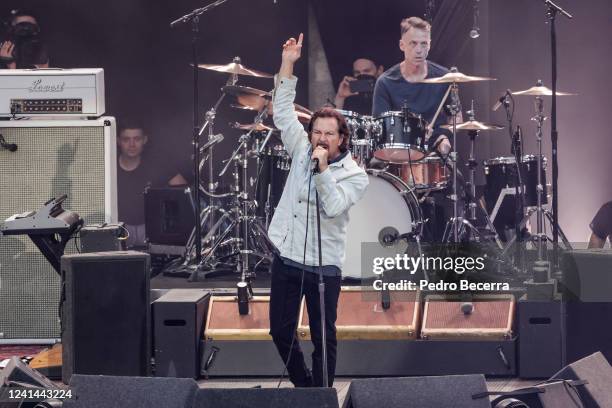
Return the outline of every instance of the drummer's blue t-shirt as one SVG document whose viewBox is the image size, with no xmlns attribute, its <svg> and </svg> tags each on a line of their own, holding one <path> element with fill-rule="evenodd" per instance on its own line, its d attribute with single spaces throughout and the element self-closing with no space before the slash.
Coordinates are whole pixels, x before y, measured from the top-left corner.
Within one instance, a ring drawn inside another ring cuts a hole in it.
<svg viewBox="0 0 612 408">
<path fill-rule="evenodd" d="M 419 114 L 429 123 L 433 118 L 450 84 L 438 84 L 416 83 L 409 82 L 403 77 L 398 63 L 383 73 L 377 80 L 374 91 L 373 102 L 373 116 L 378 117 L 384 112 L 401 110 L 405 101 L 411 112 Z M 427 78 L 441 77 L 450 71 L 446 68 L 427 60 L 428 68 Z M 443 108 L 436 121 L 436 127 L 448 123 L 447 114 Z M 434 131 L 434 135 L 442 133 L 449 134 L 441 131 Z"/>
</svg>

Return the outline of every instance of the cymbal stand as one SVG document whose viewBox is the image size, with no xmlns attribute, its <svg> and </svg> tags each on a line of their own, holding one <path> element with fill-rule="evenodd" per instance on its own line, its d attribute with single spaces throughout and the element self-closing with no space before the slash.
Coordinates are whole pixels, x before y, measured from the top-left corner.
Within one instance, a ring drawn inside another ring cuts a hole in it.
<svg viewBox="0 0 612 408">
<path fill-rule="evenodd" d="M 197 174 L 200 174 L 205 162 L 208 161 L 208 166 L 209 180 L 208 189 L 203 188 L 201 184 L 199 186 L 200 191 L 209 197 L 209 205 L 200 211 L 199 223 L 196 222 L 186 246 L 183 265 L 187 265 L 195 260 L 199 262 L 201 255 L 197 253 L 198 248 L 197 241 L 197 237 L 202 237 L 201 232 L 205 225 L 208 224 L 208 232 L 215 230 L 215 218 L 214 213 L 219 212 L 224 213 L 223 209 L 218 203 L 219 198 L 227 197 L 230 194 L 215 194 L 219 183 L 214 181 L 214 175 L 213 166 L 214 162 L 213 155 L 213 150 L 215 142 L 214 127 L 217 110 L 227 94 L 223 91 L 215 104 L 205 113 L 205 121 L 198 133 L 198 140 L 208 127 L 208 137 L 207 148 L 200 148 L 199 158 L 204 151 L 208 149 L 208 154 L 202 158 L 197 169 Z M 205 237 L 200 238 L 200 244 L 208 245 L 215 238 L 208 233 Z M 231 74 L 225 85 L 235 85 L 238 81 L 238 74 Z M 233 63 L 240 63 L 240 57 L 235 57 Z M 195 192 L 195 200 L 199 202 L 199 194 Z M 198 224 L 200 229 L 197 232 Z M 200 207 L 196 205 L 195 208 Z"/>
<path fill-rule="evenodd" d="M 470 152 L 467 164 L 470 173 L 469 182 L 466 191 L 466 201 L 465 205 L 468 215 L 468 219 L 473 227 L 477 221 L 476 213 L 477 209 L 480 209 L 484 217 L 489 231 L 494 235 L 494 239 L 500 250 L 502 247 L 501 242 L 494 226 L 490 219 L 489 215 L 476 198 L 475 173 L 478 164 L 475 158 L 475 149 L 476 139 L 479 134 L 479 130 L 471 130 L 467 132 L 470 139 Z M 467 111 L 468 116 L 470 121 L 476 121 L 475 114 L 474 103 L 472 99 L 471 106 L 471 110 Z"/>
<path fill-rule="evenodd" d="M 199 92 L 198 77 L 198 54 L 197 54 L 199 34 L 199 19 L 201 15 L 219 6 L 229 0 L 218 0 L 201 8 L 196 9 L 185 15 L 171 22 L 169 27 L 174 28 L 182 24 L 191 23 L 191 31 L 192 35 L 191 40 L 192 67 L 193 81 L 193 101 L 192 110 L 193 131 L 192 135 L 193 153 L 193 167 L 195 172 L 194 176 L 195 212 L 196 223 L 195 234 L 195 244 L 196 248 L 195 255 L 196 261 L 200 262 L 201 256 L 201 231 L 200 214 L 201 210 L 200 206 L 199 193 L 200 181 L 198 169 L 199 163 L 199 155 L 200 151 L 199 146 L 198 123 Z"/>
<path fill-rule="evenodd" d="M 218 231 L 223 222 L 229 221 L 230 223 L 214 241 L 208 253 L 202 260 L 202 264 L 209 264 L 213 259 L 218 248 L 223 245 L 236 244 L 238 248 L 236 252 L 239 256 L 237 265 L 241 273 L 241 280 L 238 291 L 240 296 L 247 292 L 251 298 L 252 292 L 250 282 L 255 273 L 249 269 L 249 259 L 251 254 L 264 258 L 271 258 L 270 254 L 274 245 L 269 240 L 265 231 L 259 224 L 255 216 L 249 215 L 254 203 L 248 196 L 248 189 L 249 185 L 248 174 L 249 143 L 255 128 L 254 126 L 249 132 L 241 136 L 239 145 L 234 152 L 219 175 L 220 178 L 225 174 L 231 164 L 234 163 L 234 182 L 232 195 L 236 198 L 229 211 L 225 212 L 219 221 L 213 227 L 207 234 L 211 235 Z M 264 252 L 255 252 L 249 248 L 249 238 L 254 238 L 254 242 L 258 243 Z M 255 125 L 261 124 L 267 115 L 267 109 L 263 109 L 255 119 Z M 190 276 L 189 281 L 196 281 L 208 274 L 196 271 Z M 246 304 L 248 312 L 248 299 L 238 302 L 242 305 Z M 226 240 L 232 231 L 234 231 L 234 237 Z M 244 309 L 240 309 L 242 315 Z M 247 291 L 243 290 L 246 285 Z"/>
<path fill-rule="evenodd" d="M 458 85 L 454 81 L 451 85 L 451 103 L 449 106 L 452 116 L 453 149 L 449 155 L 453 166 L 453 189 L 450 197 L 453 204 L 453 215 L 446 225 L 442 241 L 446 243 L 451 242 L 456 243 L 459 241 L 460 235 L 465 227 L 475 231 L 475 227 L 466 219 L 459 216 L 458 204 L 457 161 L 457 116 L 461 111 L 461 107 L 458 94 Z"/>
<path fill-rule="evenodd" d="M 535 115 L 530 119 L 536 123 L 536 137 L 538 149 L 537 160 L 537 185 L 536 189 L 537 199 L 537 206 L 528 210 L 519 224 L 520 228 L 524 228 L 535 211 L 536 215 L 536 230 L 535 239 L 537 247 L 538 261 L 537 266 L 548 268 L 548 263 L 544 259 L 544 243 L 549 241 L 554 243 L 554 239 L 549 238 L 544 231 L 544 219 L 546 218 L 552 227 L 554 224 L 554 218 L 552 213 L 548 210 L 544 208 L 542 198 L 545 191 L 542 181 L 543 158 L 542 145 L 543 133 L 542 129 L 544 121 L 548 118 L 544 115 L 543 108 L 544 104 L 542 96 L 536 96 L 534 101 Z M 560 227 L 558 225 L 558 233 L 561 238 L 566 249 L 572 249 L 570 242 Z M 508 250 L 515 241 L 515 237 L 508 242 L 504 252 Z M 537 86 L 542 86 L 542 82 L 538 81 Z"/>
</svg>

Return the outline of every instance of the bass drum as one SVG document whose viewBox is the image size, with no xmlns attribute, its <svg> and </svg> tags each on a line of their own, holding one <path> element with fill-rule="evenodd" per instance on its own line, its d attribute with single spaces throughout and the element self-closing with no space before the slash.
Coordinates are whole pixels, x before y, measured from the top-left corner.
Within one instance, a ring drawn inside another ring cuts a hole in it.
<svg viewBox="0 0 612 408">
<path fill-rule="evenodd" d="M 364 197 L 349 210 L 349 222 L 347 230 L 346 256 L 342 271 L 344 277 L 363 279 L 375 277 L 370 262 L 363 262 L 369 258 L 362 256 L 362 243 L 370 243 L 373 247 L 367 249 L 376 252 L 376 256 L 394 256 L 399 251 L 404 252 L 407 246 L 404 240 L 400 240 L 393 245 L 382 245 L 379 240 L 380 231 L 386 228 L 395 229 L 400 234 L 412 232 L 420 232 L 422 228 L 422 214 L 417 198 L 411 189 L 399 178 L 389 173 L 376 170 L 368 170 L 369 183 Z M 414 231 L 417 227 L 419 231 Z"/>
</svg>

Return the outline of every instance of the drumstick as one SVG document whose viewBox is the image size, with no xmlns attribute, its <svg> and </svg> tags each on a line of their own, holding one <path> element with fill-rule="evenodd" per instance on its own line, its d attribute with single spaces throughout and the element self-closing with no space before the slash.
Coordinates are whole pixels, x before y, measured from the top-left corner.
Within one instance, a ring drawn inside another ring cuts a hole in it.
<svg viewBox="0 0 612 408">
<path fill-rule="evenodd" d="M 436 121 L 449 94 L 451 90 L 452 84 L 451 83 L 448 88 L 431 122 L 427 125 L 426 140 L 430 139 L 433 129 L 433 127 Z"/>
</svg>

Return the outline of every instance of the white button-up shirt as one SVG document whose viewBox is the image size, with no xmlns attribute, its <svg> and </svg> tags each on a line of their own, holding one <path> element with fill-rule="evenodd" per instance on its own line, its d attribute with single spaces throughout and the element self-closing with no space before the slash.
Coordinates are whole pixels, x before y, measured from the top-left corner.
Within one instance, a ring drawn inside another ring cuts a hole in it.
<svg viewBox="0 0 612 408">
<path fill-rule="evenodd" d="M 294 110 L 295 90 L 298 78 L 278 78 L 273 100 L 275 126 L 281 130 L 281 138 L 285 148 L 292 159 L 290 171 L 280 200 L 269 227 L 269 237 L 280 252 L 281 256 L 305 265 L 319 266 L 316 215 L 315 187 L 319 194 L 321 214 L 322 265 L 334 265 L 342 269 L 345 257 L 347 227 L 349 220 L 349 208 L 364 196 L 368 181 L 367 173 L 352 159 L 350 153 L 337 162 L 330 163 L 325 171 L 312 177 L 309 207 L 307 203 L 309 190 L 309 182 L 312 172 L 311 158 L 312 150 L 308 137 Z M 307 233 L 306 256 L 304 262 L 304 247 Z"/>
</svg>

